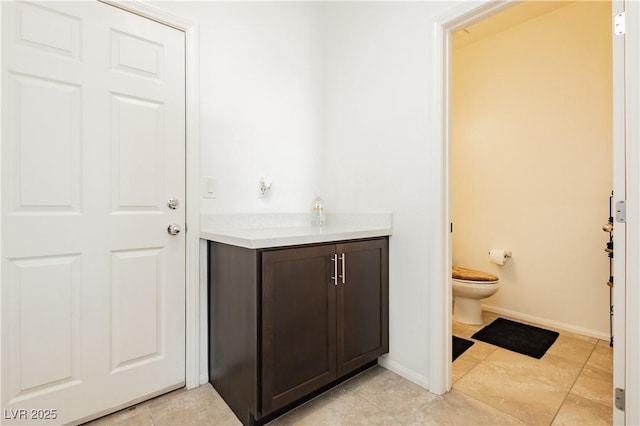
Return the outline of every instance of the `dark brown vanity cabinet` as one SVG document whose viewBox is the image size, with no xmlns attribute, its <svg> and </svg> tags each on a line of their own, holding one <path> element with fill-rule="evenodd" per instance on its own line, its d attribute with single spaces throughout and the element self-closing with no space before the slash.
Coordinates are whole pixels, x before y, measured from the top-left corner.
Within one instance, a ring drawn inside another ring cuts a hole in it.
<svg viewBox="0 0 640 426">
<path fill-rule="evenodd" d="M 252 250 L 216 243 L 209 243 L 210 282 L 209 289 L 209 359 L 210 381 L 244 424 L 254 423 L 328 386 L 373 361 L 388 351 L 388 241 L 387 237 L 374 239 L 273 249 Z"/>
</svg>

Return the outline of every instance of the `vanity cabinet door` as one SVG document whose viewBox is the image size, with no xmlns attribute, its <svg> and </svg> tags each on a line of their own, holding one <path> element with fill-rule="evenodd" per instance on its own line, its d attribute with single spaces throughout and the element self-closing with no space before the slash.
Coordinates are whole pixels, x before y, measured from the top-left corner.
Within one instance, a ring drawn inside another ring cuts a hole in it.
<svg viewBox="0 0 640 426">
<path fill-rule="evenodd" d="M 262 414 L 268 414 L 312 392 L 336 379 L 336 286 L 331 278 L 334 272 L 333 256 L 335 252 L 335 244 L 267 251 L 262 253 L 262 361 Z"/>
<path fill-rule="evenodd" d="M 388 330 L 388 239 L 383 239 L 344 243 L 336 246 L 341 269 L 337 295 L 337 359 L 338 377 L 346 374 L 388 352 L 389 345 Z"/>
</svg>

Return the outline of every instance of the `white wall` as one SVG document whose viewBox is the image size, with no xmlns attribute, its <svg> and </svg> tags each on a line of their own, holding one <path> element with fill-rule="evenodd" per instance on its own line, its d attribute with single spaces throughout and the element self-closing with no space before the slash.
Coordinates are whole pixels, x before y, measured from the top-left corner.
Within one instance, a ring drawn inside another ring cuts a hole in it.
<svg viewBox="0 0 640 426">
<path fill-rule="evenodd" d="M 156 3 L 159 7 L 200 23 L 202 173 L 219 177 L 219 199 L 203 201 L 203 213 L 307 211 L 316 189 L 325 200 L 329 212 L 390 211 L 394 216 L 394 234 L 390 242 L 390 351 L 386 364 L 417 382 L 428 386 L 429 347 L 428 293 L 430 285 L 439 285 L 425 265 L 442 253 L 434 253 L 431 235 L 441 231 L 432 227 L 440 211 L 443 166 L 440 141 L 429 141 L 429 84 L 432 18 L 458 5 L 445 2 L 406 3 L 350 2 L 295 3 L 279 2 L 192 2 Z M 271 200 L 256 199 L 258 177 L 271 172 L 275 183 Z"/>
<path fill-rule="evenodd" d="M 321 3 L 237 2 L 172 2 L 158 1 L 149 3 L 165 11 L 198 24 L 199 42 L 201 170 L 202 176 L 217 177 L 217 198 L 201 200 L 201 213 L 253 213 L 309 211 L 315 194 L 319 189 L 319 154 L 324 138 L 324 13 Z M 206 269 L 201 268 L 200 303 L 200 384 L 208 381 L 207 328 Z M 259 178 L 268 173 L 274 182 L 267 198 L 258 199 Z M 206 261 L 201 252 L 201 262 Z"/>
<path fill-rule="evenodd" d="M 219 199 L 203 201 L 203 213 L 307 211 L 316 190 L 320 191 L 329 212 L 390 211 L 394 216 L 394 234 L 390 242 L 390 352 L 386 363 L 415 381 L 428 386 L 429 347 L 428 293 L 430 285 L 440 285 L 429 273 L 428 263 L 442 254 L 432 248 L 433 234 L 441 231 L 432 226 L 441 210 L 442 176 L 443 168 L 441 142 L 429 140 L 429 92 L 432 18 L 458 5 L 446 2 L 403 3 L 355 2 L 290 3 L 286 2 L 156 2 L 156 6 L 200 24 L 202 175 L 219 177 Z M 270 172 L 274 180 L 272 199 L 258 200 L 256 196 L 259 175 Z"/>
<path fill-rule="evenodd" d="M 318 187 L 318 151 L 324 139 L 323 113 L 324 103 L 324 23 L 323 4 L 314 2 L 154 2 L 155 6 L 199 24 L 200 74 L 201 171 L 203 176 L 217 177 L 218 185 L 217 199 L 202 199 L 202 213 L 300 212 L 309 210 Z M 266 199 L 258 199 L 259 177 L 266 174 L 272 177 L 273 185 Z"/>
<path fill-rule="evenodd" d="M 430 272 L 429 263 L 442 254 L 433 252 L 433 236 L 441 231 L 435 225 L 442 210 L 443 166 L 441 141 L 429 139 L 430 130 L 428 89 L 431 68 L 432 18 L 451 8 L 452 3 L 382 2 L 330 2 L 327 6 L 327 64 L 326 139 L 322 172 L 323 193 L 330 211 L 372 210 L 393 212 L 393 235 L 390 240 L 390 352 L 385 362 L 395 370 L 423 385 L 428 385 L 429 351 L 429 286 L 440 285 Z"/>
<path fill-rule="evenodd" d="M 609 290 L 605 284 L 609 275 L 609 262 L 603 250 L 609 236 L 600 229 L 609 216 L 608 199 L 613 185 L 612 148 L 611 5 L 606 2 L 576 2 L 461 48 L 453 50 L 452 173 L 453 264 L 493 272 L 501 278 L 500 292 L 483 302 L 491 309 L 498 309 L 526 319 L 539 319 L 561 327 L 607 339 L 609 335 Z M 493 247 L 511 249 L 514 258 L 501 267 L 489 262 L 487 251 Z"/>
<path fill-rule="evenodd" d="M 394 216 L 394 233 L 390 242 L 390 352 L 385 363 L 415 381 L 428 387 L 429 355 L 429 288 L 441 284 L 430 265 L 440 265 L 444 256 L 439 246 L 443 231 L 436 226 L 443 209 L 444 155 L 441 140 L 432 140 L 429 104 L 432 55 L 432 19 L 462 5 L 454 2 L 160 2 L 157 6 L 200 24 L 202 174 L 219 178 L 218 199 L 203 200 L 202 213 L 263 212 L 306 212 L 317 189 L 324 198 L 329 212 L 370 211 L 391 211 Z M 269 172 L 275 181 L 271 198 L 257 200 L 258 178 Z"/>
<path fill-rule="evenodd" d="M 415 381 L 428 387 L 430 352 L 439 349 L 429 347 L 429 289 L 442 283 L 431 265 L 440 265 L 444 256 L 439 247 L 443 231 L 437 225 L 443 210 L 444 166 L 442 141 L 431 139 L 433 113 L 429 108 L 429 82 L 432 77 L 432 19 L 462 5 L 457 2 L 254 2 L 157 2 L 157 6 L 200 24 L 202 174 L 219 177 L 219 199 L 203 201 L 203 212 L 221 213 L 240 212 L 305 212 L 318 187 L 329 212 L 368 211 L 392 211 L 394 232 L 390 242 L 390 353 L 385 363 Z M 272 199 L 257 200 L 258 177 L 267 172 L 275 178 Z"/>
</svg>

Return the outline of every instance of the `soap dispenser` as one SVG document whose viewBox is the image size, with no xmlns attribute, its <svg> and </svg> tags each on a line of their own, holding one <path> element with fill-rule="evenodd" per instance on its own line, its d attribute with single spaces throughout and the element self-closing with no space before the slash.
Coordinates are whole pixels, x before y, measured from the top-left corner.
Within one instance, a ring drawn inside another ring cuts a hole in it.
<svg viewBox="0 0 640 426">
<path fill-rule="evenodd" d="M 326 214 L 324 210 L 323 200 L 317 195 L 313 202 L 312 207 L 312 217 L 311 222 L 313 226 L 326 226 Z"/>
</svg>

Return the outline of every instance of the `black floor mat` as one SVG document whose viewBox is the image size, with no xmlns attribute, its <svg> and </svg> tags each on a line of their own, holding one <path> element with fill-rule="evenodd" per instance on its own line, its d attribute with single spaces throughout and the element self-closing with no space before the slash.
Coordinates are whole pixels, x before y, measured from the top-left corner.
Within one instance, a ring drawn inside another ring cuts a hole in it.
<svg viewBox="0 0 640 426">
<path fill-rule="evenodd" d="M 503 348 L 539 359 L 542 357 L 558 337 L 559 333 L 533 326 L 516 322 L 502 318 L 496 318 L 492 323 L 475 333 L 471 338 L 498 346 Z"/>
<path fill-rule="evenodd" d="M 474 342 L 456 336 L 452 336 L 452 362 L 456 360 L 457 358 L 474 344 Z"/>
</svg>

